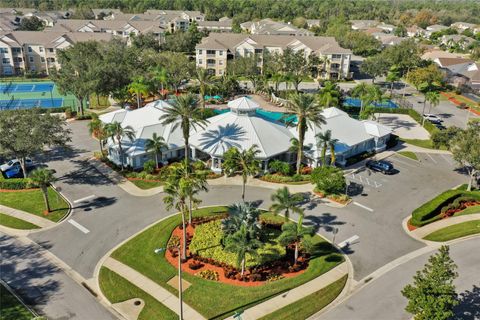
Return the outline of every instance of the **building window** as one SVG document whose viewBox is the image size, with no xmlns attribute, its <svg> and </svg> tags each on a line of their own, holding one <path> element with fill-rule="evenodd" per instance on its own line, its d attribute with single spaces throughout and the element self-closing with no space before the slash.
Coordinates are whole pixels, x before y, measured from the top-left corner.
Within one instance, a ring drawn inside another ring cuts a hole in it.
<svg viewBox="0 0 480 320">
<path fill-rule="evenodd" d="M 223 50 L 219 50 L 219 55 L 222 56 L 223 56 Z"/>
<path fill-rule="evenodd" d="M 32 63 L 34 62 L 34 58 L 33 57 L 29 57 L 29 62 Z"/>
<path fill-rule="evenodd" d="M 31 54 L 32 50 L 32 49 L 29 45 L 28 49 L 28 53 L 29 51 Z"/>
<path fill-rule="evenodd" d="M 21 62 L 24 60 L 20 57 L 17 57 L 16 60 L 17 62 Z"/>
<path fill-rule="evenodd" d="M 255 53 L 262 53 L 263 50 L 261 49 L 255 49 Z"/>
<path fill-rule="evenodd" d="M 222 66 L 223 66 L 223 60 L 219 60 L 219 65 Z"/>
<path fill-rule="evenodd" d="M 214 55 L 215 54 L 215 50 L 207 50 L 207 53 L 208 55 L 213 54 Z"/>
<path fill-rule="evenodd" d="M 15 53 L 21 53 L 21 48 L 12 48 L 12 52 Z"/>
<path fill-rule="evenodd" d="M 201 59 L 200 60 L 199 58 L 198 63 L 200 66 L 203 62 L 203 60 Z"/>
<path fill-rule="evenodd" d="M 8 48 L 0 48 L 0 53 L 4 54 L 7 53 L 8 53 Z"/>
<path fill-rule="evenodd" d="M 215 65 L 215 59 L 207 59 L 207 64 L 209 65 L 213 65 L 211 64 Z"/>
<path fill-rule="evenodd" d="M 340 54 L 332 54 L 332 59 L 341 59 L 342 55 Z"/>
<path fill-rule="evenodd" d="M 43 47 L 40 46 L 39 49 L 40 52 L 43 52 L 43 50 L 44 52 Z"/>
<path fill-rule="evenodd" d="M 45 62 L 45 58 L 43 57 L 41 57 L 41 62 L 44 63 Z"/>
<path fill-rule="evenodd" d="M 202 54 L 202 49 L 199 49 L 198 52 L 198 54 Z"/>
<path fill-rule="evenodd" d="M 49 48 L 49 52 L 52 53 L 54 52 L 54 49 L 53 48 Z"/>
<path fill-rule="evenodd" d="M 8 58 L 3 58 L 2 60 L 3 64 L 10 64 L 10 59 Z"/>
</svg>

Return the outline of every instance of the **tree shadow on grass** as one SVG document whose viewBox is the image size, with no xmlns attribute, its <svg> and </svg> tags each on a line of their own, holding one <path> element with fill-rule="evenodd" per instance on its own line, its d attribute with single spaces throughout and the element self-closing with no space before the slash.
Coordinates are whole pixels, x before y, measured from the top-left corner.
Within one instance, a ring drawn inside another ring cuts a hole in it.
<svg viewBox="0 0 480 320">
<path fill-rule="evenodd" d="M 459 294 L 459 304 L 454 309 L 455 319 L 469 320 L 480 319 L 480 287 L 474 284 L 471 291 L 467 290 Z"/>
</svg>

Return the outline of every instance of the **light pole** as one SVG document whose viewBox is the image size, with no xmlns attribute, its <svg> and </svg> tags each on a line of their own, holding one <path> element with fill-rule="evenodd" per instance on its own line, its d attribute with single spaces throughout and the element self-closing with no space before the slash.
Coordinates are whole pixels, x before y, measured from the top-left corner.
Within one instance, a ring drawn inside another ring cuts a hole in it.
<svg viewBox="0 0 480 320">
<path fill-rule="evenodd" d="M 181 263 L 181 253 L 180 246 L 174 246 L 174 248 L 178 250 L 178 276 L 179 280 L 178 285 L 180 307 L 179 318 L 181 320 L 183 320 L 183 306 L 182 287 L 182 282 Z M 158 248 L 154 250 L 154 254 L 159 254 L 166 251 L 166 248 Z"/>
</svg>

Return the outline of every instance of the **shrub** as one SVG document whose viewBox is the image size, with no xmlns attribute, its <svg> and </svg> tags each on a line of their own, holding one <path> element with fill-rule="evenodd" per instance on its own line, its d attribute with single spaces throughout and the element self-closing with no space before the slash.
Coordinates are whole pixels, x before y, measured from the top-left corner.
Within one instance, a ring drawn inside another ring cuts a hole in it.
<svg viewBox="0 0 480 320">
<path fill-rule="evenodd" d="M 151 174 L 155 171 L 156 165 L 154 160 L 149 160 L 145 162 L 143 166 L 145 172 L 149 174 Z"/>
<path fill-rule="evenodd" d="M 346 181 L 342 171 L 338 168 L 331 166 L 325 166 L 316 168 L 312 171 L 311 178 L 317 189 L 326 193 L 327 194 L 338 194 L 342 193 L 345 189 L 346 185 Z"/>
<path fill-rule="evenodd" d="M 19 190 L 26 189 L 34 187 L 34 186 L 31 180 L 29 179 L 17 178 L 19 179 L 0 179 L 0 189 L 15 190 Z"/>
<path fill-rule="evenodd" d="M 172 236 L 169 240 L 167 246 L 168 248 L 172 248 L 180 246 L 180 238 L 178 236 L 174 235 L 172 235 Z"/>
<path fill-rule="evenodd" d="M 269 274 L 267 277 L 266 281 L 268 282 L 272 282 L 277 281 L 284 278 L 284 276 L 279 274 Z"/>
<path fill-rule="evenodd" d="M 197 275 L 202 278 L 205 279 L 214 281 L 218 281 L 219 280 L 219 276 L 218 272 L 212 270 L 206 269 L 208 270 L 204 270 L 196 274 Z"/>
<path fill-rule="evenodd" d="M 198 261 L 194 261 L 190 263 L 189 264 L 189 268 L 193 270 L 197 270 L 203 267 L 205 265 Z"/>
<path fill-rule="evenodd" d="M 74 118 L 77 120 L 90 120 L 92 119 L 92 115 L 90 114 L 86 114 L 82 115 L 78 115 Z"/>
<path fill-rule="evenodd" d="M 269 162 L 269 167 L 272 171 L 272 172 L 281 174 L 287 176 L 291 174 L 292 170 L 291 166 L 289 163 L 278 160 L 275 160 L 270 163 Z"/>
<path fill-rule="evenodd" d="M 450 146 L 450 143 L 461 130 L 460 128 L 456 127 L 452 126 L 454 127 L 449 127 L 445 130 L 436 130 L 432 133 L 431 138 L 433 147 L 437 149 L 443 146 L 447 148 L 451 147 Z"/>
<path fill-rule="evenodd" d="M 292 183 L 292 184 L 299 183 L 305 183 L 310 181 L 310 175 L 302 175 L 286 176 L 275 174 L 267 174 L 263 176 L 260 179 L 264 181 L 276 183 L 283 183 L 287 184 Z"/>
<path fill-rule="evenodd" d="M 201 161 L 196 161 L 192 163 L 192 165 L 193 169 L 197 171 L 197 170 L 202 171 L 200 170 L 205 170 L 207 169 L 205 163 Z"/>
</svg>

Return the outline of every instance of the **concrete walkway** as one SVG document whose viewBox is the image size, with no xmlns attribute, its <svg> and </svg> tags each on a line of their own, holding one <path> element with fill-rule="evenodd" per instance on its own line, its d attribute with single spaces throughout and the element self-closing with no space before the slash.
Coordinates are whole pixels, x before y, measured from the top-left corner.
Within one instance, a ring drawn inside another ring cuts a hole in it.
<svg viewBox="0 0 480 320">
<path fill-rule="evenodd" d="M 135 270 L 113 258 L 109 257 L 104 263 L 103 266 L 108 268 L 138 287 L 147 293 L 167 307 L 179 315 L 179 301 L 177 296 L 173 295 L 168 291 L 147 277 Z M 184 303 L 183 308 L 183 313 L 184 319 L 205 319 L 204 317 L 191 307 Z"/>
<path fill-rule="evenodd" d="M 246 309 L 242 315 L 242 320 L 251 320 L 258 319 L 299 300 L 313 293 L 318 291 L 348 274 L 348 268 L 347 263 L 344 262 L 333 269 L 310 281 L 302 285 L 297 287 L 266 301 L 248 309 Z"/>
<path fill-rule="evenodd" d="M 398 151 L 410 151 L 420 153 L 440 154 L 451 154 L 451 152 L 446 150 L 433 149 L 425 148 L 420 147 L 416 146 L 406 143 L 402 149 L 398 149 Z"/>
<path fill-rule="evenodd" d="M 50 227 L 56 225 L 56 223 L 52 221 L 30 213 L 12 208 L 6 206 L 0 205 L 0 212 L 13 217 L 29 222 L 41 228 L 45 228 Z"/>
<path fill-rule="evenodd" d="M 478 207 L 479 213 L 451 217 L 434 222 L 422 227 L 409 232 L 412 237 L 420 241 L 426 241 L 422 239 L 431 233 L 449 226 L 455 225 L 464 222 L 471 221 L 480 220 L 480 207 Z"/>
</svg>

